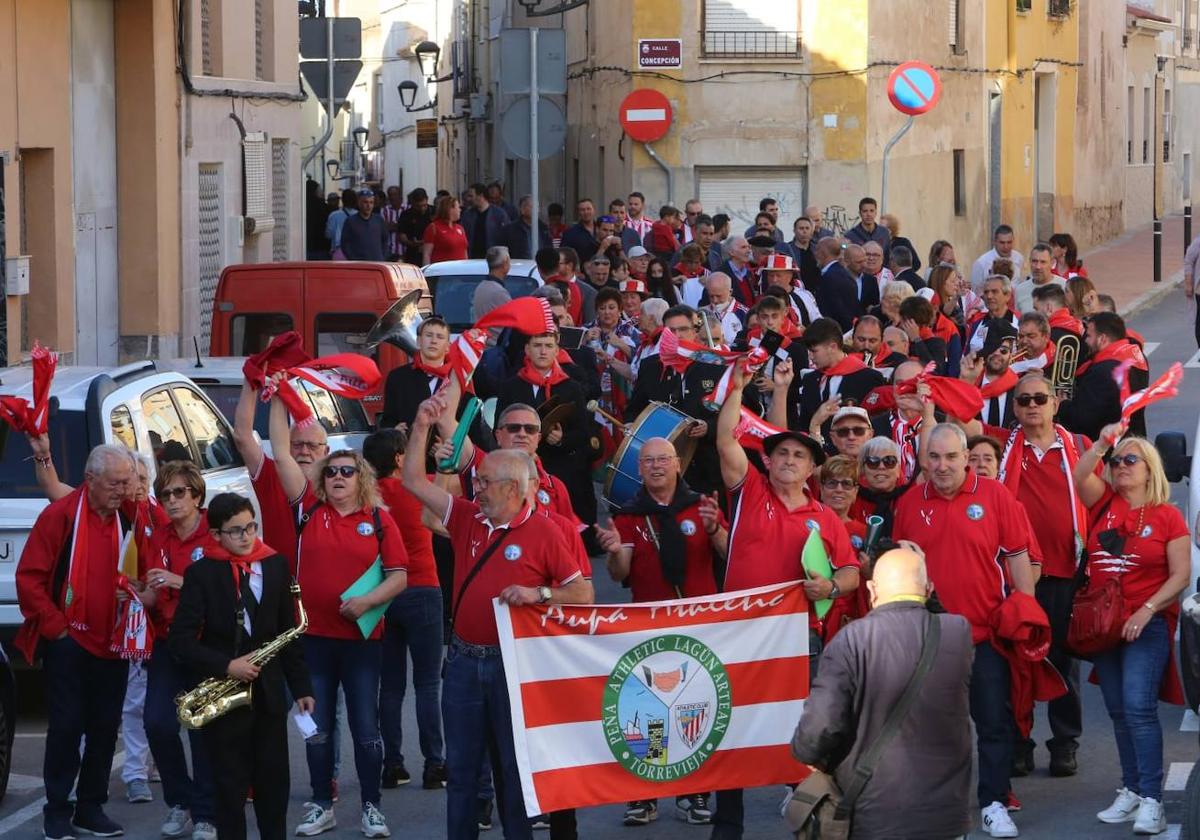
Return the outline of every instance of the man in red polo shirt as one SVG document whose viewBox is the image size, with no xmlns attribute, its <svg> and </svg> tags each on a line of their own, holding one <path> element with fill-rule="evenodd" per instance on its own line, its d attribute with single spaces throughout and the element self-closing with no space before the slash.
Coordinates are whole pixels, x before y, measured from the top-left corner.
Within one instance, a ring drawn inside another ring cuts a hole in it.
<svg viewBox="0 0 1200 840">
<path fill-rule="evenodd" d="M 443 676 L 442 708 L 446 739 L 448 839 L 476 838 L 477 832 L 479 769 L 489 742 L 496 751 L 492 757 L 501 774 L 496 786 L 501 793 L 500 813 L 506 837 L 531 840 L 532 832 L 524 810 L 512 734 L 511 710 L 491 600 L 495 597 L 514 605 L 541 603 L 590 603 L 593 596 L 591 584 L 585 580 L 560 529 L 551 526 L 526 503 L 530 465 L 527 452 L 500 449 L 485 455 L 472 478 L 476 499 L 455 498 L 427 479 L 423 464 L 430 429 L 448 408 L 445 392 L 439 392 L 421 405 L 413 424 L 403 467 L 403 485 L 446 525 L 454 550 L 455 562 L 451 623 L 452 633 Z"/>
<path fill-rule="evenodd" d="M 1036 597 L 1050 620 L 1052 643 L 1048 658 L 1067 683 L 1069 693 L 1048 703 L 1048 717 L 1053 737 L 1048 742 L 1051 776 L 1072 776 L 1077 770 L 1075 755 L 1082 724 L 1078 663 L 1064 648 L 1074 596 L 1074 578 L 1088 527 L 1086 510 L 1077 495 L 1072 476 L 1076 463 L 1092 442 L 1084 435 L 1074 435 L 1053 422 L 1058 403 L 1050 381 L 1039 372 L 1024 375 L 1013 389 L 1014 415 L 1019 425 L 1005 438 L 998 478 L 1025 508 L 1042 553 L 1042 572 L 1035 589 Z M 1013 775 L 1024 776 L 1033 770 L 1033 740 L 1018 743 Z"/>
<path fill-rule="evenodd" d="M 807 495 L 806 484 L 814 468 L 825 460 L 821 445 L 804 432 L 786 431 L 767 437 L 763 443 L 767 467 L 767 476 L 750 466 L 746 453 L 733 434 L 740 419 L 745 374 L 735 365 L 729 394 L 718 416 L 716 438 L 722 479 L 730 494 L 732 513 L 728 545 L 728 562 L 722 591 L 746 589 L 803 578 L 807 597 L 813 601 L 840 597 L 854 591 L 859 583 L 858 560 L 836 512 Z M 744 813 L 742 790 L 717 791 L 717 806 L 713 818 L 712 840 L 741 840 Z M 818 530 L 835 573 L 830 579 L 817 576 L 807 579 L 800 557 L 811 530 Z M 820 648 L 820 623 L 814 610 L 809 612 L 809 673 L 815 676 Z"/>
<path fill-rule="evenodd" d="M 719 523 L 709 532 L 701 514 L 705 498 L 693 491 L 681 477 L 679 459 L 673 444 L 666 438 L 654 437 L 642 444 L 638 461 L 643 485 L 631 502 L 614 514 L 612 528 L 597 528 L 599 543 L 608 553 L 608 568 L 613 580 L 629 583 L 633 602 L 650 602 L 717 593 L 714 569 L 714 544 L 725 542 L 727 537 Z M 677 816 L 690 824 L 701 825 L 712 821 L 706 792 L 676 797 Z M 624 818 L 625 826 L 645 825 L 657 817 L 657 802 L 652 800 L 629 802 Z"/>
<path fill-rule="evenodd" d="M 90 452 L 85 467 L 84 484 L 42 510 L 31 530 L 15 572 L 16 595 L 25 621 L 14 643 L 32 665 L 40 648 L 46 684 L 47 722 L 43 776 L 45 784 L 44 837 L 67 838 L 82 833 L 113 837 L 123 830 L 103 812 L 127 684 L 128 662 L 114 651 L 114 627 L 117 615 L 119 562 L 122 544 L 131 522 L 119 512 L 137 478 L 131 453 L 120 445 L 100 445 Z M 69 799 L 73 786 L 76 792 L 74 805 Z"/>
<path fill-rule="evenodd" d="M 254 431 L 255 415 L 259 401 L 257 390 L 245 381 L 234 416 L 234 441 L 250 475 L 260 509 L 262 524 L 262 541 L 289 560 L 293 573 L 296 569 L 296 519 L 292 509 L 303 499 L 304 494 L 290 499 L 280 480 L 274 460 L 266 455 Z M 319 421 L 290 431 L 290 453 L 303 472 L 310 487 L 314 480 L 311 470 L 329 453 L 326 431 Z"/>
<path fill-rule="evenodd" d="M 913 541 L 925 552 L 930 581 L 946 611 L 964 616 L 971 624 L 975 650 L 970 693 L 971 714 L 976 726 L 979 767 L 978 793 L 984 830 L 992 837 L 1017 837 L 1017 830 L 1006 809 L 1016 724 L 1010 702 L 1010 665 L 990 643 L 990 618 L 1011 589 L 1033 596 L 1034 579 L 1028 551 L 1030 534 L 1020 505 L 1000 482 L 973 475 L 968 469 L 967 435 L 956 425 L 943 423 L 931 429 L 923 458 L 928 481 L 897 501 L 892 539 Z"/>
</svg>

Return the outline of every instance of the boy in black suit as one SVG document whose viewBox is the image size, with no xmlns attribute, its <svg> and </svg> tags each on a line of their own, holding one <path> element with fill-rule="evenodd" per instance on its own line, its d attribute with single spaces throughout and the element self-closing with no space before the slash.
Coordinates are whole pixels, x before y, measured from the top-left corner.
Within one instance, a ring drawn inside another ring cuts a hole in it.
<svg viewBox="0 0 1200 840">
<path fill-rule="evenodd" d="M 251 663 L 249 654 L 297 624 L 287 560 L 258 540 L 252 504 L 246 497 L 224 492 L 211 501 L 207 514 L 213 541 L 202 559 L 191 564 L 185 573 L 177 611 L 167 640 L 172 654 L 199 679 L 233 677 L 253 685 L 252 704 L 232 710 L 204 725 L 216 790 L 217 829 L 220 840 L 239 840 L 246 837 L 245 801 L 252 786 L 257 823 L 262 840 L 283 840 L 290 784 L 287 739 L 288 688 L 301 711 L 311 713 L 314 707 L 313 692 L 299 643 L 288 644 L 269 662 L 260 666 Z"/>
</svg>

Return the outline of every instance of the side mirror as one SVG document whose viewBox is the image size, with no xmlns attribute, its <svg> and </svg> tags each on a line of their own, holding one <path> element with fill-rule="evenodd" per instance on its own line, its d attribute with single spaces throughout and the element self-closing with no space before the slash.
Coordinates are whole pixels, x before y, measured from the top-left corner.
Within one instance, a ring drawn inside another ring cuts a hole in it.
<svg viewBox="0 0 1200 840">
<path fill-rule="evenodd" d="M 1190 476 L 1192 461 L 1192 456 L 1187 455 L 1185 435 L 1179 432 L 1172 431 L 1158 434 L 1155 438 L 1155 446 L 1163 460 L 1165 474 L 1168 482 L 1175 483 Z"/>
</svg>

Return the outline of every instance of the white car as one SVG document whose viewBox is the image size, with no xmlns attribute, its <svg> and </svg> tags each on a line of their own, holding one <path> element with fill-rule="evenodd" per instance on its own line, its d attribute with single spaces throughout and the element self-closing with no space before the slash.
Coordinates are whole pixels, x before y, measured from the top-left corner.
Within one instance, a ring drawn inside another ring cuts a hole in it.
<svg viewBox="0 0 1200 840">
<path fill-rule="evenodd" d="M 445 319 L 453 333 L 459 333 L 471 327 L 477 319 L 472 310 L 472 302 L 475 289 L 488 274 L 486 259 L 469 259 L 435 263 L 425 266 L 422 270 L 433 299 L 432 311 Z M 530 295 L 543 284 L 534 261 L 523 259 L 512 260 L 504 285 L 514 299 Z"/>
<path fill-rule="evenodd" d="M 149 360 L 116 368 L 59 367 L 51 387 L 49 426 L 52 457 L 61 480 L 74 486 L 82 482 L 86 456 L 96 444 L 119 443 L 150 456 L 152 475 L 156 458 L 188 457 L 201 468 L 209 498 L 220 492 L 236 492 L 252 499 L 257 513 L 257 503 L 248 473 L 234 444 L 230 423 L 191 379 L 178 372 L 160 370 Z M 34 521 L 49 503 L 37 485 L 27 439 L 0 422 L 0 638 L 9 642 L 22 622 L 15 591 L 15 569 Z M 30 367 L 0 368 L 0 393 L 30 399 L 32 372 Z"/>
</svg>

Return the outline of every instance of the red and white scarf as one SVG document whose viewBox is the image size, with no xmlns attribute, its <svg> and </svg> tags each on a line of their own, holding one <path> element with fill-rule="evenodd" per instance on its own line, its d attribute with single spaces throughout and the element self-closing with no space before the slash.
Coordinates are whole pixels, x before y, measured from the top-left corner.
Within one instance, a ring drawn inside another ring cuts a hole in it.
<svg viewBox="0 0 1200 840">
<path fill-rule="evenodd" d="M 1071 501 L 1072 521 L 1075 538 L 1075 554 L 1080 554 L 1088 535 L 1084 531 L 1087 521 L 1087 512 L 1075 488 L 1073 473 L 1080 456 L 1075 436 L 1060 425 L 1055 424 L 1054 429 L 1057 441 L 1062 448 L 1069 496 Z M 1011 433 L 1005 445 L 1000 461 L 998 478 L 1016 498 L 1023 474 L 1026 438 L 1023 430 L 1019 425 Z"/>
<path fill-rule="evenodd" d="M 918 417 L 913 421 L 906 421 L 899 410 L 892 412 L 890 423 L 892 440 L 896 443 L 900 451 L 901 461 L 903 469 L 903 484 L 912 481 L 918 468 L 917 447 L 922 418 Z"/>
<path fill-rule="evenodd" d="M 551 399 L 552 387 L 569 379 L 568 375 L 562 370 L 558 360 L 544 373 L 537 371 L 527 358 L 524 364 L 517 374 L 520 379 L 538 388 L 543 388 L 545 392 L 543 401 Z"/>
<path fill-rule="evenodd" d="M 1133 359 L 1127 359 L 1114 370 L 1114 378 L 1119 388 L 1122 401 L 1121 419 L 1127 424 L 1135 413 L 1160 400 L 1176 397 L 1178 393 L 1178 387 L 1183 377 L 1182 363 L 1176 362 L 1167 371 L 1148 387 L 1131 394 L 1128 379 L 1128 371 L 1134 364 Z"/>
<path fill-rule="evenodd" d="M 48 426 L 48 405 L 50 388 L 57 362 L 57 355 L 36 342 L 31 354 L 32 360 L 32 403 L 22 398 L 14 396 L 0 396 L 0 420 L 4 420 L 17 431 L 36 436 L 46 433 Z"/>
<path fill-rule="evenodd" d="M 452 369 L 452 363 L 444 357 L 442 365 L 433 365 L 426 362 L 420 354 L 412 358 L 412 364 L 414 369 L 443 380 L 448 377 Z"/>
</svg>

